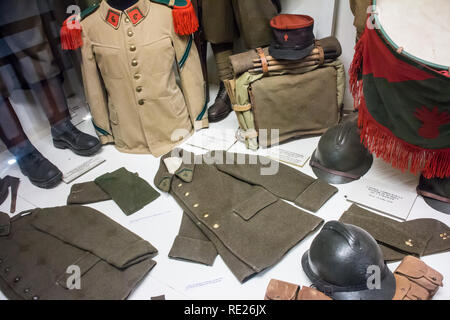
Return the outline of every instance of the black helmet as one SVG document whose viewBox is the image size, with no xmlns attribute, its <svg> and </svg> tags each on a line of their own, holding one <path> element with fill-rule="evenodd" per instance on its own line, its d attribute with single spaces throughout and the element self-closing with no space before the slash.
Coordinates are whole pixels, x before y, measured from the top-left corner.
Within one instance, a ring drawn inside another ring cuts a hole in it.
<svg viewBox="0 0 450 320">
<path fill-rule="evenodd" d="M 359 130 L 355 120 L 349 120 L 333 127 L 327 130 L 321 138 L 317 148 L 314 152 L 311 159 L 310 164 L 317 177 L 330 183 L 335 184 L 345 184 L 357 180 L 369 170 L 373 162 L 373 157 L 365 147 L 361 144 Z"/>
<path fill-rule="evenodd" d="M 302 264 L 303 270 L 316 288 L 336 300 L 392 300 L 396 287 L 396 282 L 393 274 L 385 264 L 381 250 L 374 238 L 366 231 L 356 226 L 335 221 L 331 221 L 325 224 L 323 228 L 313 241 L 309 250 L 302 256 Z M 372 283 L 371 276 L 379 271 L 379 286 L 373 289 L 368 285 Z"/>
<path fill-rule="evenodd" d="M 434 209 L 441 212 L 446 214 L 450 214 L 450 178 L 443 179 L 437 178 L 427 179 L 422 175 L 417 189 L 417 193 L 422 196 L 427 204 Z"/>
</svg>

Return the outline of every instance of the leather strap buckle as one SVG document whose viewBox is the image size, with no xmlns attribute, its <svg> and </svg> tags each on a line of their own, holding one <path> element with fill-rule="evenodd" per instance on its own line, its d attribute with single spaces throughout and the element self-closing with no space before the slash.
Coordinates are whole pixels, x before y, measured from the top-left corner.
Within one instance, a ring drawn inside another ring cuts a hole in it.
<svg viewBox="0 0 450 320">
<path fill-rule="evenodd" d="M 263 74 L 264 76 L 268 76 L 269 74 L 269 64 L 266 57 L 264 52 L 262 48 L 260 47 L 256 49 L 259 57 L 260 57 L 261 61 Z"/>
</svg>

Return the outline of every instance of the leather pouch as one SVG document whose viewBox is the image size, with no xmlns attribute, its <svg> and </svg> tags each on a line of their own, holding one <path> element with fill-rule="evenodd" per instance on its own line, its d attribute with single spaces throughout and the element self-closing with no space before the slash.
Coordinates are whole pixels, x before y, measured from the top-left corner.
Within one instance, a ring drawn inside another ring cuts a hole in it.
<svg viewBox="0 0 450 320">
<path fill-rule="evenodd" d="M 414 284 L 419 286 L 423 288 L 428 292 L 430 299 L 435 295 L 439 288 L 443 286 L 443 276 L 437 271 L 425 264 L 424 262 L 417 258 L 412 256 L 406 256 L 396 270 L 394 274 L 402 276 L 406 278 Z"/>
<path fill-rule="evenodd" d="M 333 299 L 314 288 L 303 286 L 301 290 L 299 292 L 297 298 L 297 300 L 333 300 Z"/>
<path fill-rule="evenodd" d="M 296 300 L 299 289 L 299 286 L 294 284 L 278 280 L 272 279 L 270 281 L 265 294 L 265 300 Z"/>
<path fill-rule="evenodd" d="M 431 298 L 429 293 L 426 289 L 411 281 L 407 278 L 398 274 L 395 274 L 396 284 L 396 291 L 393 300 L 430 300 Z"/>
</svg>

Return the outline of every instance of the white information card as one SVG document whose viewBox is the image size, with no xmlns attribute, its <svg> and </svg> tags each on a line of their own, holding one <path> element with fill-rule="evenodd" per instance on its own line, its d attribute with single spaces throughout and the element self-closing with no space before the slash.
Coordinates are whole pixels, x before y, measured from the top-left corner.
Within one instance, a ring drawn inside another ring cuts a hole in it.
<svg viewBox="0 0 450 320">
<path fill-rule="evenodd" d="M 380 183 L 362 178 L 356 182 L 352 183 L 352 187 L 346 196 L 347 200 L 387 214 L 401 219 L 405 221 L 408 217 L 417 197 L 417 194 L 409 189 L 404 189 L 398 188 L 392 189 Z"/>
<path fill-rule="evenodd" d="M 237 140 L 235 134 L 235 130 L 227 130 L 209 129 L 207 130 L 202 130 L 193 135 L 186 143 L 189 145 L 210 151 L 217 150 L 223 150 L 227 151 Z"/>
</svg>

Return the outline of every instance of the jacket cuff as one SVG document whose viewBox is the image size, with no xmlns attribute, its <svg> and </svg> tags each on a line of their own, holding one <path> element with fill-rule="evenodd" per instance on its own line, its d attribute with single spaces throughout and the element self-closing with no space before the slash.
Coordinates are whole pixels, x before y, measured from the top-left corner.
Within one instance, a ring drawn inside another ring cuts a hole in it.
<svg viewBox="0 0 450 320">
<path fill-rule="evenodd" d="M 200 263 L 210 266 L 212 266 L 217 255 L 217 251 L 214 245 L 209 241 L 202 240 L 185 237 L 181 236 L 177 236 L 169 253 L 169 257 L 182 259 Z"/>
<path fill-rule="evenodd" d="M 109 263 L 117 267 L 118 268 L 123 269 L 147 259 L 151 258 L 157 254 L 157 249 L 153 247 L 150 243 L 144 240 L 138 240 L 130 245 L 125 247 L 111 256 L 106 259 Z"/>
<path fill-rule="evenodd" d="M 114 143 L 114 137 L 109 135 L 105 136 L 107 135 L 101 135 L 103 136 L 99 136 L 100 141 L 102 145 L 104 145 L 110 143 Z"/>
<path fill-rule="evenodd" d="M 196 120 L 194 123 L 194 127 L 195 131 L 198 131 L 202 129 L 210 127 L 209 126 L 209 122 L 207 117 L 200 120 Z"/>
<path fill-rule="evenodd" d="M 338 189 L 319 179 L 316 180 L 303 191 L 294 201 L 295 204 L 307 210 L 314 212 L 318 211 L 323 205 L 329 199 L 336 193 L 338 192 Z"/>
</svg>

